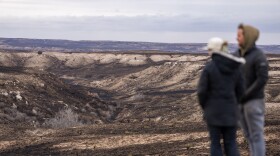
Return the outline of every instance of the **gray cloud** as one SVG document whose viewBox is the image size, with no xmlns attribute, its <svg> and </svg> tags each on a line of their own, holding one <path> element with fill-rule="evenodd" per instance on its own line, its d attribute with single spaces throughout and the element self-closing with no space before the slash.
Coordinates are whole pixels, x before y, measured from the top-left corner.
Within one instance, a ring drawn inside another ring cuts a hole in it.
<svg viewBox="0 0 280 156">
<path fill-rule="evenodd" d="M 140 0 L 85 0 L 81 1 L 73 0 L 10 0 L 0 0 L 0 37 L 22 37 L 80 39 L 87 39 L 124 40 L 163 41 L 176 42 L 189 41 L 187 34 L 197 35 L 199 37 L 192 37 L 195 42 L 200 38 L 200 42 L 204 42 L 207 35 L 201 35 L 201 33 L 213 35 L 214 32 L 221 35 L 226 34 L 235 34 L 236 26 L 241 22 L 252 24 L 260 29 L 262 34 L 272 34 L 273 39 L 280 41 L 279 35 L 280 33 L 280 12 L 278 11 L 280 4 L 279 0 L 264 1 L 262 0 L 234 1 L 226 2 L 223 0 L 215 0 L 211 1 L 205 0 L 190 1 L 180 0 Z M 235 35 L 226 35 L 232 37 L 234 41 Z"/>
<path fill-rule="evenodd" d="M 1 29 L 24 29 L 61 30 L 71 30 L 75 31 L 83 29 L 85 31 L 123 31 L 121 32 L 129 31 L 127 32 L 136 31 L 155 31 L 190 32 L 231 32 L 235 31 L 236 27 L 239 23 L 244 21 L 230 21 L 226 19 L 202 18 L 197 19 L 193 19 L 188 15 L 181 15 L 179 16 L 137 16 L 133 17 L 121 16 L 104 17 L 100 16 L 94 17 L 51 17 L 39 19 L 25 18 L 1 19 L 0 26 Z M 254 25 L 259 28 L 263 31 L 269 33 L 275 32 L 276 33 L 280 33 L 280 21 L 272 20 L 261 21 L 257 20 L 251 20 L 251 22 L 244 22 Z"/>
</svg>

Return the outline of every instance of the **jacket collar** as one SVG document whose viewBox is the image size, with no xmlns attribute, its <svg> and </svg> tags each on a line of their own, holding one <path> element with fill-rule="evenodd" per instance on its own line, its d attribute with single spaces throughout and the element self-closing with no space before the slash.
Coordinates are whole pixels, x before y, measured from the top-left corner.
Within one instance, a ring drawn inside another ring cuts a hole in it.
<svg viewBox="0 0 280 156">
<path fill-rule="evenodd" d="M 247 55 L 253 51 L 255 51 L 253 50 L 257 48 L 256 47 L 255 43 L 252 47 L 247 50 L 243 57 Z M 241 56 L 241 49 L 239 49 L 238 52 L 239 52 L 239 56 Z"/>
<path fill-rule="evenodd" d="M 234 61 L 242 64 L 245 64 L 246 62 L 244 58 L 241 58 L 234 56 L 231 54 L 223 52 L 213 52 L 212 55 L 217 54 L 215 55 L 220 55 Z"/>
</svg>

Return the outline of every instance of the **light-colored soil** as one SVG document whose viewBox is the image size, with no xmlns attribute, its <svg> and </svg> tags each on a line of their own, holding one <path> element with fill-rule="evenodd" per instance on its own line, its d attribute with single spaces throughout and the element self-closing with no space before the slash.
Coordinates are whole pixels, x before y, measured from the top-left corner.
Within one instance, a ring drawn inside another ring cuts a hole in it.
<svg viewBox="0 0 280 156">
<path fill-rule="evenodd" d="M 202 119 L 202 112 L 197 102 L 196 87 L 200 73 L 209 57 L 205 55 L 175 54 L 164 54 L 94 53 L 67 53 L 45 52 L 41 55 L 34 53 L 0 53 L 0 83 L 1 87 L 0 92 L 1 99 L 0 106 L 0 155 L 111 155 L 198 155 L 209 155 L 209 140 L 206 126 Z M 266 117 L 265 136 L 268 155 L 276 155 L 280 153 L 278 146 L 280 135 L 280 118 L 279 114 L 280 108 L 280 92 L 279 88 L 280 82 L 278 69 L 280 57 L 275 55 L 269 57 L 270 67 L 270 79 L 266 88 Z M 57 112 L 66 105 L 79 115 L 82 126 L 57 129 L 44 127 L 41 125 L 48 119 L 54 117 Z M 248 155 L 248 146 L 240 130 L 238 130 L 238 143 L 242 155 Z"/>
</svg>

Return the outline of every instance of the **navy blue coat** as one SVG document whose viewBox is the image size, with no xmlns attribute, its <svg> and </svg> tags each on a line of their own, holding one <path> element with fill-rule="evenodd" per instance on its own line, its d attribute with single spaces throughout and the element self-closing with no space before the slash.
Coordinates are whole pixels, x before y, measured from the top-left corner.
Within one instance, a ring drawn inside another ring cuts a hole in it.
<svg viewBox="0 0 280 156">
<path fill-rule="evenodd" d="M 207 124 L 217 126 L 236 126 L 238 119 L 238 107 L 239 101 L 244 92 L 244 82 L 240 66 L 243 63 L 245 63 L 244 59 L 238 58 L 226 53 L 212 53 L 212 59 L 205 67 L 202 72 L 199 82 L 197 91 L 199 103 L 203 110 L 205 119 Z"/>
</svg>

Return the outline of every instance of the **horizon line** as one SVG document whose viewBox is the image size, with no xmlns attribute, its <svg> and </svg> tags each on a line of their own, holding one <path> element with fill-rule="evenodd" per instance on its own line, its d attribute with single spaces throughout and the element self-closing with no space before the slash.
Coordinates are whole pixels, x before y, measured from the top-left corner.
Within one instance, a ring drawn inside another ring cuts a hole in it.
<svg viewBox="0 0 280 156">
<path fill-rule="evenodd" d="M 36 38 L 20 37 L 4 37 L 0 36 L 0 39 L 19 39 L 36 40 L 56 40 L 67 41 L 82 42 L 86 41 L 91 42 L 131 42 L 138 43 L 136 42 L 141 43 L 149 43 L 166 44 L 207 44 L 207 42 L 160 42 L 144 41 L 137 41 L 133 40 L 135 41 L 121 40 L 81 40 L 65 39 L 61 38 L 57 39 L 53 38 Z M 261 46 L 276 45 L 280 45 L 280 44 L 257 44 L 258 47 L 258 45 Z M 228 43 L 232 45 L 237 45 L 237 43 Z"/>
</svg>

